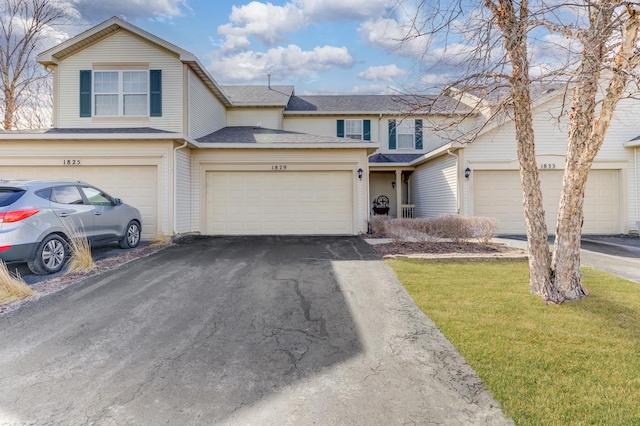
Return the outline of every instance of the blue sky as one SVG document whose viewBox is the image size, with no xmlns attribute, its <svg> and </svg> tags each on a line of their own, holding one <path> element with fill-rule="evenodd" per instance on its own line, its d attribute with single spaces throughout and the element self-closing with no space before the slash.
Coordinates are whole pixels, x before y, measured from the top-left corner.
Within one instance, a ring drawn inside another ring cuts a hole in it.
<svg viewBox="0 0 640 426">
<path fill-rule="evenodd" d="M 395 0 L 275 0 L 269 1 L 215 0 L 69 0 L 80 14 L 83 25 L 73 27 L 67 34 L 72 35 L 115 15 L 195 54 L 220 84 L 267 84 L 267 74 L 271 74 L 272 84 L 294 84 L 297 94 L 378 94 L 409 90 L 418 87 L 423 80 L 440 81 L 443 76 L 430 74 L 418 65 L 419 57 L 424 51 L 425 39 L 417 39 L 402 45 L 399 41 L 412 10 L 397 10 Z"/>
</svg>

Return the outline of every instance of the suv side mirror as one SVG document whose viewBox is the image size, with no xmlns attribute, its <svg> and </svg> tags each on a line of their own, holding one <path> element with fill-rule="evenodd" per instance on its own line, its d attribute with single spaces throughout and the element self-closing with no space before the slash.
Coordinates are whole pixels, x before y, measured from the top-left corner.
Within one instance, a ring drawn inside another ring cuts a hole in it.
<svg viewBox="0 0 640 426">
<path fill-rule="evenodd" d="M 119 198 L 114 198 L 114 205 L 117 206 L 121 205 L 122 204 L 122 200 Z"/>
</svg>

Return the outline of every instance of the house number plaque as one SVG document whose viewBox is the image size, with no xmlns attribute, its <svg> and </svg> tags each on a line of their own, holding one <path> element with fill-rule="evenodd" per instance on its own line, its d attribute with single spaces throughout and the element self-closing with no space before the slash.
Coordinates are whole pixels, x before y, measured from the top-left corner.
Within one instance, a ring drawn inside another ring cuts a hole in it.
<svg viewBox="0 0 640 426">
<path fill-rule="evenodd" d="M 540 165 L 539 163 L 539 168 L 542 169 L 554 169 L 556 168 L 556 164 L 554 163 L 541 163 Z"/>
<path fill-rule="evenodd" d="M 277 165 L 273 165 L 271 166 L 271 170 L 286 170 L 287 168 L 287 166 L 286 165 L 278 164 Z"/>
<path fill-rule="evenodd" d="M 81 165 L 81 160 L 79 159 L 64 159 L 63 161 L 63 165 L 72 165 L 70 166 L 77 165 Z"/>
</svg>

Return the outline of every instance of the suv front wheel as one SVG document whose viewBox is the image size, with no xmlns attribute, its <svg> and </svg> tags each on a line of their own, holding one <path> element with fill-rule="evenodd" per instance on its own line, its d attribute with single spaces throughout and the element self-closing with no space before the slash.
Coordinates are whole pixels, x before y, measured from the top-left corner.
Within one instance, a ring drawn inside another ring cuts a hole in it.
<svg viewBox="0 0 640 426">
<path fill-rule="evenodd" d="M 30 270 L 35 274 L 39 275 L 50 274 L 58 272 L 62 269 L 69 255 L 69 245 L 61 235 L 53 234 L 46 237 L 40 244 L 37 249 L 35 258 L 31 261 L 27 262 Z"/>
<path fill-rule="evenodd" d="M 128 223 L 128 224 L 125 230 L 125 234 L 120 242 L 120 247 L 124 249 L 137 247 L 140 241 L 140 235 L 141 231 L 140 229 L 140 225 L 137 221 L 133 220 Z"/>
</svg>

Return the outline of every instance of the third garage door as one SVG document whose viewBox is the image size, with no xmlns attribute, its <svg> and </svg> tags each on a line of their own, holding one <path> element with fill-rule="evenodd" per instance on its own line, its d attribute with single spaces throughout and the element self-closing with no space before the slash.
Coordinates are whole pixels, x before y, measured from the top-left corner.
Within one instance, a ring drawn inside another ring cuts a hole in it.
<svg viewBox="0 0 640 426">
<path fill-rule="evenodd" d="M 525 233 L 523 210 L 522 193 L 518 171 L 508 170 L 476 170 L 474 174 L 474 215 L 493 217 L 498 220 L 499 233 L 514 233 L 521 234 Z M 618 232 L 619 216 L 619 186 L 617 170 L 596 170 L 590 171 L 585 194 L 585 216 L 583 228 L 583 234 L 608 234 Z M 548 233 L 554 233 L 558 210 L 558 207 L 563 170 L 540 170 L 540 176 Z"/>
<path fill-rule="evenodd" d="M 352 172 L 346 171 L 229 172 L 212 171 L 206 173 L 206 233 L 216 235 L 347 235 L 353 233 L 353 223 Z"/>
</svg>

